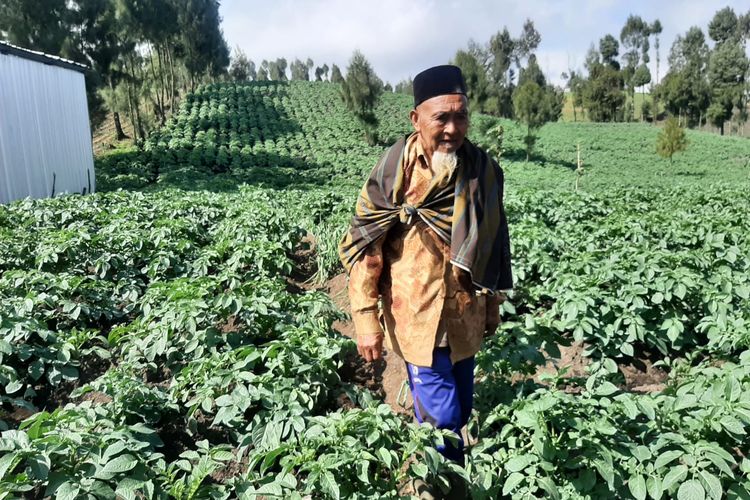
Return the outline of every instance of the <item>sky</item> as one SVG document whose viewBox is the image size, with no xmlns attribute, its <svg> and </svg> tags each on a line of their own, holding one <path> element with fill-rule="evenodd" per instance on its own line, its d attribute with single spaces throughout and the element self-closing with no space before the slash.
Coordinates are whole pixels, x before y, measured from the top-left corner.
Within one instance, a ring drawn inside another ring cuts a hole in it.
<svg viewBox="0 0 750 500">
<path fill-rule="evenodd" d="M 521 1 L 493 0 L 306 0 L 222 0 L 220 10 L 224 35 L 230 48 L 240 47 L 257 66 L 262 59 L 273 60 L 282 56 L 288 60 L 312 58 L 316 66 L 336 63 L 344 73 L 354 50 L 359 49 L 369 61 L 380 78 L 394 84 L 434 65 L 448 63 L 458 50 L 467 48 L 470 38 L 484 45 L 494 34 L 507 26 L 513 38 L 519 35 L 525 18 L 532 19 L 542 40 L 536 52 L 539 64 L 550 82 L 562 85 L 561 73 L 570 69 L 582 69 L 588 47 L 608 33 L 617 37 L 629 14 L 639 15 L 648 23 L 658 18 L 662 23 L 660 77 L 666 73 L 669 49 L 676 36 L 696 24 L 707 34 L 707 24 L 717 10 L 729 5 L 738 14 L 750 11 L 750 0 L 724 0 L 717 2 L 702 0 L 526 0 Z M 655 54 L 652 40 L 650 72 L 655 76 Z"/>
</svg>

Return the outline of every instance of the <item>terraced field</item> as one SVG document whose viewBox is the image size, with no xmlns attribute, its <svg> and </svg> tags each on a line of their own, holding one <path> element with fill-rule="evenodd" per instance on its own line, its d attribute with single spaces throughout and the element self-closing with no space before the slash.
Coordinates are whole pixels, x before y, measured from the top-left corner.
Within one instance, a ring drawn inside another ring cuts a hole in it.
<svg viewBox="0 0 750 500">
<path fill-rule="evenodd" d="M 97 160 L 99 194 L 20 202 L 0 208 L 0 497 L 115 498 L 395 498 L 410 494 L 409 478 L 421 477 L 444 485 L 449 470 L 465 479 L 474 498 L 749 498 L 750 481 L 750 248 L 749 233 L 750 141 L 691 132 L 689 149 L 670 166 L 653 152 L 657 130 L 649 125 L 552 124 L 543 128 L 533 162 L 523 162 L 521 129 L 485 116 L 473 116 L 472 139 L 498 150 L 496 125 L 504 126 L 502 163 L 508 177 L 506 200 L 518 286 L 502 310 L 504 322 L 478 358 L 476 410 L 470 425 L 466 468 L 446 463 L 432 446 L 436 439 L 451 439 L 409 421 L 368 391 L 351 340 L 335 329 L 344 316 L 323 291 L 325 281 L 341 273 L 334 248 L 349 219 L 358 188 L 388 142 L 408 131 L 409 97 L 388 94 L 379 109 L 384 145 L 368 147 L 355 121 L 346 114 L 333 84 L 296 82 L 207 86 L 188 97 L 177 115 L 139 150 L 117 150 Z M 573 348 L 583 359 L 575 367 L 555 367 Z M 585 171 L 576 188 L 576 147 L 580 143 Z M 644 366 L 659 379 L 633 382 Z"/>
</svg>

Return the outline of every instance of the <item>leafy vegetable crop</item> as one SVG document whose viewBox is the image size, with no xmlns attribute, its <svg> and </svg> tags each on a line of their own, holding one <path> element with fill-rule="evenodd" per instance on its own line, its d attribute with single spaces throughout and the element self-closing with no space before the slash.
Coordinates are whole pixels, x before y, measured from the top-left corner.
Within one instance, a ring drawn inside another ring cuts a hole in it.
<svg viewBox="0 0 750 500">
<path fill-rule="evenodd" d="M 335 246 L 347 223 L 360 185 L 385 146 L 366 146 L 356 121 L 346 113 L 333 84 L 261 82 L 243 85 L 210 85 L 187 97 L 179 112 L 139 150 L 115 152 L 97 161 L 100 194 L 13 203 L 0 209 L 0 497 L 113 498 L 396 498 L 409 494 L 408 481 L 418 477 L 445 488 L 450 473 L 466 482 L 474 498 L 747 498 L 750 487 L 750 263 L 747 141 L 695 133 L 689 136 L 691 147 L 670 167 L 653 153 L 656 129 L 638 124 L 550 124 L 542 128 L 532 163 L 521 157 L 523 131 L 512 123 L 475 115 L 472 139 L 497 151 L 497 124 L 502 124 L 506 191 L 517 287 L 502 306 L 503 324 L 478 357 L 476 411 L 470 423 L 466 468 L 446 463 L 432 445 L 451 436 L 407 421 L 349 379 L 354 345 L 332 327 L 343 315 L 314 284 L 339 271 Z M 663 389 L 645 394 L 630 391 L 620 382 L 623 363 L 649 355 L 671 373 Z M 569 378 L 565 368 L 546 376 L 533 376 L 563 345 L 581 341 L 591 362 L 584 378 Z M 409 97 L 386 94 L 380 110 L 381 136 L 391 140 L 408 131 Z M 580 141 L 586 172 L 575 192 L 573 162 Z"/>
</svg>

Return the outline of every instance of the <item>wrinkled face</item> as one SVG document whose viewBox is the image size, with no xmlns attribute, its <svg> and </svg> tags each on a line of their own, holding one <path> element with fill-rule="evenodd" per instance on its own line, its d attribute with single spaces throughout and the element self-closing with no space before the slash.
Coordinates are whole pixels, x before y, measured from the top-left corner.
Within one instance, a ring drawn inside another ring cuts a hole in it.
<svg viewBox="0 0 750 500">
<path fill-rule="evenodd" d="M 423 102 L 409 114 L 415 130 L 419 135 L 427 157 L 431 159 L 433 152 L 438 151 L 449 153 L 453 153 L 461 147 L 469 127 L 469 116 L 466 96 L 459 94 L 448 94 L 434 97 Z"/>
</svg>

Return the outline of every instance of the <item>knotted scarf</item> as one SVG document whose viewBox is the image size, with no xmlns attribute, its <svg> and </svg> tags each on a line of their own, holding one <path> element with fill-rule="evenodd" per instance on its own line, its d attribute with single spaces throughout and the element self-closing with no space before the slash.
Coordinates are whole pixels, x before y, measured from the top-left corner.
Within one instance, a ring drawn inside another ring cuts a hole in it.
<svg viewBox="0 0 750 500">
<path fill-rule="evenodd" d="M 512 288 L 512 278 L 508 226 L 503 207 L 503 171 L 486 153 L 466 139 L 458 151 L 459 163 L 453 174 L 455 180 L 444 185 L 434 178 L 422 200 L 414 205 L 403 203 L 404 168 L 413 154 L 406 145 L 415 143 L 413 135 L 401 138 L 385 153 L 371 173 L 359 195 L 351 225 L 339 245 L 339 257 L 348 273 L 370 245 L 382 236 L 397 223 L 410 223 L 417 215 L 450 247 L 451 263 L 469 272 L 475 286 L 483 292 L 493 292 Z"/>
</svg>

